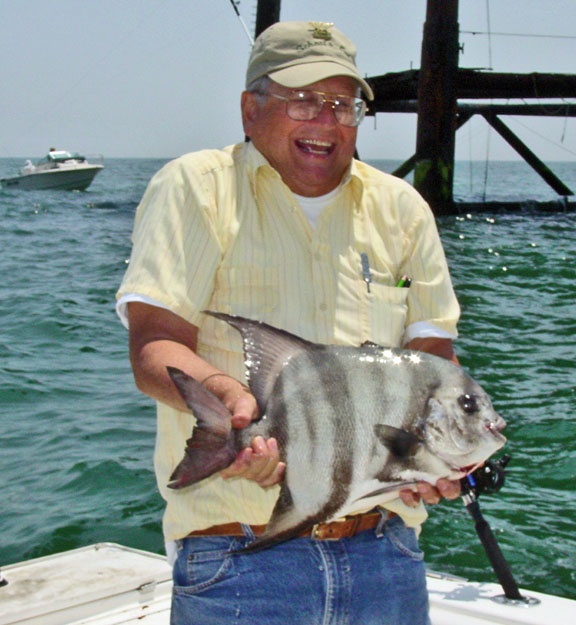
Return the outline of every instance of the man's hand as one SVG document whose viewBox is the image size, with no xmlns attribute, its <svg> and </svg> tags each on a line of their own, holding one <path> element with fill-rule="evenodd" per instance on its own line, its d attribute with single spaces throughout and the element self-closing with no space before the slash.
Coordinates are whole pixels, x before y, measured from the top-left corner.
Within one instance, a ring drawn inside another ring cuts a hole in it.
<svg viewBox="0 0 576 625">
<path fill-rule="evenodd" d="M 139 389 L 155 399 L 182 411 L 190 411 L 165 370 L 168 364 L 181 369 L 202 383 L 206 388 L 222 401 L 232 414 L 232 427 L 238 429 L 245 428 L 258 417 L 257 401 L 248 388 L 239 381 L 211 365 L 196 354 L 198 328 L 177 315 L 165 309 L 138 302 L 131 302 L 128 306 L 130 333 L 130 354 L 136 382 Z M 241 451 L 235 461 L 220 474 L 226 478 L 241 477 L 255 481 L 263 487 L 275 485 L 283 479 L 285 464 L 279 461 L 278 445 L 274 439 L 265 440 L 261 437 L 256 437 L 248 448 Z"/>
<path fill-rule="evenodd" d="M 252 441 L 251 446 L 244 449 L 239 453 L 234 462 L 219 474 L 227 479 L 240 477 L 254 481 L 262 487 L 266 488 L 277 484 L 283 480 L 286 464 L 280 461 L 278 447 L 276 439 L 272 438 L 266 440 L 261 436 L 257 436 Z M 255 398 L 247 391 L 230 399 L 228 405 L 232 413 L 232 426 L 238 430 L 248 426 L 258 415 Z"/>
<path fill-rule="evenodd" d="M 219 474 L 226 479 L 240 477 L 254 481 L 264 488 L 278 484 L 283 479 L 286 463 L 280 462 L 278 448 L 276 439 L 272 438 L 266 440 L 262 436 L 258 436 L 253 439 L 251 446 L 242 450 L 232 464 Z"/>
<path fill-rule="evenodd" d="M 456 480 L 450 480 L 442 478 L 434 486 L 426 482 L 418 482 L 416 485 L 416 491 L 405 489 L 400 491 L 400 497 L 405 504 L 410 507 L 416 507 L 421 499 L 427 504 L 436 504 L 440 502 L 442 498 L 449 499 L 457 499 L 461 493 L 461 489 L 460 482 Z"/>
</svg>

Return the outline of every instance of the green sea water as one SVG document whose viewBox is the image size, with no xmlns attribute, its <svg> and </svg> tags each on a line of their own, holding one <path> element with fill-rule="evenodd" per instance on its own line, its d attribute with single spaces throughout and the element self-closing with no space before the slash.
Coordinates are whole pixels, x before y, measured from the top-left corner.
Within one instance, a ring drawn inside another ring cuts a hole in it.
<svg viewBox="0 0 576 625">
<path fill-rule="evenodd" d="M 160 526 L 163 504 L 157 493 L 152 469 L 155 423 L 153 403 L 135 390 L 128 363 L 126 333 L 114 314 L 114 294 L 127 264 L 134 209 L 152 173 L 165 161 L 116 159 L 105 162 L 106 168 L 85 193 L 0 191 L 0 486 L 0 566 L 106 540 L 161 553 L 163 545 Z M 499 494 L 482 496 L 479 502 L 521 587 L 576 598 L 576 448 L 576 240 L 575 213 L 527 210 L 511 214 L 497 212 L 443 217 L 438 222 L 463 312 L 457 349 L 462 363 L 481 382 L 508 423 L 506 452 L 511 455 L 505 487 Z M 432 507 L 421 537 L 429 568 L 477 580 L 496 581 L 463 503 L 454 500 Z M 522 163 L 498 163 L 490 170 L 462 164 L 457 172 L 456 196 L 466 199 L 546 198 L 551 194 Z M 576 164 L 561 163 L 556 170 L 566 183 L 576 188 Z M 0 159 L 0 175 L 10 175 L 21 160 Z"/>
</svg>

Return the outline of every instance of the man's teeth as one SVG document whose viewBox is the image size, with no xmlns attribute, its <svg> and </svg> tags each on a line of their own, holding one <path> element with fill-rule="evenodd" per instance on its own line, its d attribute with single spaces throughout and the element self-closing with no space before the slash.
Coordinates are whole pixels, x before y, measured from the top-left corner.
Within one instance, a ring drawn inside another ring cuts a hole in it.
<svg viewBox="0 0 576 625">
<path fill-rule="evenodd" d="M 303 139 L 298 142 L 304 147 L 306 147 L 312 151 L 325 152 L 329 150 L 332 146 L 331 142 L 324 141 L 311 139 Z"/>
<path fill-rule="evenodd" d="M 330 142 L 317 140 L 307 139 L 305 139 L 300 141 L 304 142 L 303 143 L 311 145 L 316 145 L 321 146 L 328 147 L 332 144 Z"/>
</svg>

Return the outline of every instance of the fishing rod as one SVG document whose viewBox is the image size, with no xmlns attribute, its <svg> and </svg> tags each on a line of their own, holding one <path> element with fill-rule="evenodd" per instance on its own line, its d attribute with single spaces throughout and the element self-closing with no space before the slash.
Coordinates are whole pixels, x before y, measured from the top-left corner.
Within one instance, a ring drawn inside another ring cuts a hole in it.
<svg viewBox="0 0 576 625">
<path fill-rule="evenodd" d="M 481 467 L 461 480 L 462 490 L 462 499 L 467 510 L 475 523 L 475 528 L 489 560 L 504 591 L 503 602 L 524 605 L 535 605 L 541 602 L 533 597 L 526 597 L 521 594 L 508 563 L 505 558 L 488 523 L 482 513 L 479 505 L 478 498 L 481 493 L 495 493 L 502 488 L 505 478 L 505 468 L 511 458 L 508 454 L 495 461 L 489 460 Z"/>
<path fill-rule="evenodd" d="M 238 9 L 237 4 L 239 4 L 239 0 L 230 0 L 230 1 L 235 12 L 241 23 L 246 34 L 249 40 L 251 45 L 255 44 L 254 43 L 254 40 L 243 19 Z"/>
</svg>

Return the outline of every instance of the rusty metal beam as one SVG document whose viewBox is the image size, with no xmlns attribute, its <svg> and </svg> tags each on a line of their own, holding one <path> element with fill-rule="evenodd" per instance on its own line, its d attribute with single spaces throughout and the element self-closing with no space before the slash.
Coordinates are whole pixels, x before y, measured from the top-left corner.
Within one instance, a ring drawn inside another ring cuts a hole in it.
<svg viewBox="0 0 576 625">
<path fill-rule="evenodd" d="M 530 73 L 532 74 L 502 73 L 491 73 L 459 68 L 456 74 L 454 86 L 457 100 L 468 99 L 482 100 L 493 99 L 525 99 L 576 98 L 576 75 Z M 371 104 L 372 112 L 384 111 L 385 102 L 417 99 L 421 70 L 410 70 L 403 72 L 392 73 L 366 78 L 375 92 L 375 100 Z"/>
<path fill-rule="evenodd" d="M 416 167 L 417 161 L 417 154 L 415 153 L 408 159 L 392 172 L 392 174 L 398 177 L 403 178 L 407 175 Z M 457 123 L 457 129 L 464 125 L 473 115 L 473 113 L 464 113 L 458 116 Z M 415 108 L 412 112 L 418 112 Z"/>
<path fill-rule="evenodd" d="M 257 7 L 255 30 L 255 37 L 256 37 L 267 28 L 280 20 L 281 0 L 258 0 Z"/>
<path fill-rule="evenodd" d="M 421 56 L 421 70 L 418 82 L 418 116 L 416 146 L 416 164 L 414 172 L 414 185 L 429 204 L 435 214 L 444 214 L 453 212 L 453 184 L 455 149 L 455 135 L 457 119 L 457 100 L 456 81 L 459 49 L 458 42 L 458 0 L 444 0 L 441 4 L 435 0 L 428 0 Z"/>
<path fill-rule="evenodd" d="M 573 192 L 560 180 L 556 176 L 495 114 L 486 111 L 483 116 L 490 125 L 512 146 L 522 157 L 559 195 L 568 196 L 573 195 Z"/>
<path fill-rule="evenodd" d="M 489 112 L 499 115 L 530 116 L 555 117 L 576 117 L 576 103 L 519 104 L 496 104 L 474 103 L 466 103 L 458 102 L 457 107 L 459 116 L 465 114 L 471 115 Z M 418 104 L 417 100 L 392 100 L 382 103 L 379 112 L 398 113 L 418 113 Z M 375 111 L 370 108 L 367 115 L 375 115 Z"/>
</svg>

